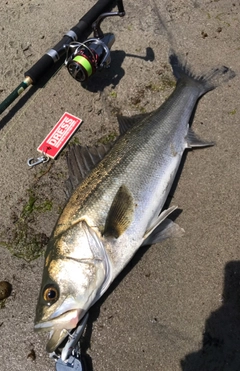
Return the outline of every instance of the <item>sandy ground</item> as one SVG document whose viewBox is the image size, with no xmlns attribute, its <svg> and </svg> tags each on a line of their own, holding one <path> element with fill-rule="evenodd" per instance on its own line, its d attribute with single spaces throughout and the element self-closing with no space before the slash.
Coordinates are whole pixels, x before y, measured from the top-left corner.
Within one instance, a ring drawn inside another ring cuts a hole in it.
<svg viewBox="0 0 240 371">
<path fill-rule="evenodd" d="M 240 309 L 239 194 L 239 95 L 240 75 L 239 66 L 240 54 L 239 33 L 240 7 L 239 2 L 221 0 L 185 1 L 155 1 L 166 28 L 159 21 L 152 1 L 125 1 L 126 18 L 122 19 L 108 19 L 103 24 L 103 31 L 115 33 L 116 41 L 112 49 L 112 68 L 95 76 L 85 89 L 72 79 L 64 67 L 45 84 L 32 88 L 1 116 L 0 127 L 1 186 L 0 243 L 0 280 L 8 280 L 12 285 L 12 295 L 0 305 L 0 371 L 54 370 L 54 364 L 45 351 L 46 335 L 33 333 L 33 323 L 42 270 L 45 245 L 65 201 L 64 182 L 68 175 L 64 154 L 55 161 L 30 169 L 26 166 L 28 158 L 37 156 L 37 147 L 65 111 L 82 118 L 84 123 L 73 139 L 82 144 L 91 144 L 112 139 L 118 130 L 116 112 L 129 115 L 152 110 L 160 105 L 172 91 L 173 78 L 168 62 L 170 40 L 179 53 L 186 56 L 188 62 L 197 73 L 221 65 L 229 66 L 237 73 L 235 79 L 204 96 L 198 105 L 193 125 L 196 132 L 204 138 L 216 141 L 215 147 L 188 153 L 172 202 L 182 209 L 177 222 L 187 231 L 181 239 L 173 239 L 140 251 L 102 300 L 91 310 L 90 320 L 84 342 L 84 349 L 88 355 L 89 370 L 104 371 L 127 370 L 182 371 L 240 371 Z M 1 101 L 22 81 L 24 72 L 34 64 L 43 54 L 60 40 L 64 32 L 76 24 L 95 1 L 33 0 L 1 1 L 0 94 Z M 146 48 L 155 56 L 153 61 L 146 59 Z"/>
</svg>

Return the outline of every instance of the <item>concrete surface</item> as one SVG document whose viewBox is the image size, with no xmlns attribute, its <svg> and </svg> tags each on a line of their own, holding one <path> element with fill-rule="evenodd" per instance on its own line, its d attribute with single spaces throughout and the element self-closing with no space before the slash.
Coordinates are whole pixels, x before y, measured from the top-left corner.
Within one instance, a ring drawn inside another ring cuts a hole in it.
<svg viewBox="0 0 240 371">
<path fill-rule="evenodd" d="M 239 198 L 239 94 L 240 76 L 239 71 L 240 49 L 239 36 L 240 6 L 238 1 L 211 0 L 195 1 L 186 0 L 155 1 L 163 22 L 159 21 L 154 2 L 138 1 L 125 1 L 126 18 L 120 19 L 107 19 L 102 25 L 105 32 L 114 32 L 117 38 L 112 51 L 112 65 L 110 69 L 95 76 L 85 89 L 72 79 L 65 68 L 58 71 L 44 87 L 30 89 L 1 116 L 0 127 L 1 188 L 0 241 L 0 280 L 8 280 L 14 288 L 11 295 L 0 307 L 0 371 L 40 371 L 54 370 L 54 364 L 45 351 L 47 335 L 33 333 L 33 324 L 36 303 L 42 274 L 43 256 L 29 262 L 34 253 L 28 248 L 39 246 L 43 253 L 47 239 L 65 202 L 64 183 L 67 173 L 64 155 L 53 161 L 30 170 L 27 165 L 27 158 L 38 156 L 36 148 L 65 111 L 82 118 L 84 122 L 74 139 L 82 144 L 94 144 L 101 140 L 111 139 L 118 130 L 116 112 L 129 115 L 152 110 L 163 102 L 171 92 L 173 78 L 168 62 L 170 42 L 198 74 L 220 65 L 230 66 L 237 74 L 234 80 L 205 95 L 198 105 L 193 124 L 194 130 L 202 137 L 216 142 L 216 147 L 188 152 L 172 202 L 182 209 L 177 222 L 187 231 L 181 239 L 173 239 L 140 251 L 102 300 L 92 310 L 83 347 L 88 355 L 89 370 L 103 371 L 161 371 L 236 371 L 240 370 L 240 305 Z M 22 81 L 24 72 L 34 64 L 43 54 L 60 40 L 64 32 L 76 24 L 95 1 L 33 0 L 1 1 L 0 94 L 1 101 Z M 146 48 L 155 55 L 153 61 L 128 55 L 146 56 Z M 13 256 L 22 254 L 24 258 Z"/>
</svg>

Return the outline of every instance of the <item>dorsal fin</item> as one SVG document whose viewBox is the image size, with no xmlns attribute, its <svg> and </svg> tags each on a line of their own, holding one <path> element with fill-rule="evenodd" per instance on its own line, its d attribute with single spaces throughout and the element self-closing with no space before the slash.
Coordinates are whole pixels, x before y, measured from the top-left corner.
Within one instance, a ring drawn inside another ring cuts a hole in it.
<svg viewBox="0 0 240 371">
<path fill-rule="evenodd" d="M 131 128 L 135 125 L 137 124 L 144 119 L 148 117 L 153 113 L 151 112 L 149 113 L 147 113 L 135 115 L 130 117 L 117 115 L 117 119 L 119 124 L 119 130 L 121 135 L 128 131 Z"/>
<path fill-rule="evenodd" d="M 67 164 L 69 173 L 69 177 L 66 182 L 67 192 L 69 198 L 73 191 L 103 158 L 110 149 L 112 145 L 106 145 L 102 144 L 97 147 L 91 147 L 76 145 L 71 146 L 67 154 Z"/>
<path fill-rule="evenodd" d="M 115 196 L 111 206 L 106 220 L 105 227 L 103 235 L 108 236 L 112 236 L 118 238 L 129 226 L 131 224 L 134 211 L 134 204 L 132 195 L 126 186 L 122 185 L 119 189 Z"/>
</svg>

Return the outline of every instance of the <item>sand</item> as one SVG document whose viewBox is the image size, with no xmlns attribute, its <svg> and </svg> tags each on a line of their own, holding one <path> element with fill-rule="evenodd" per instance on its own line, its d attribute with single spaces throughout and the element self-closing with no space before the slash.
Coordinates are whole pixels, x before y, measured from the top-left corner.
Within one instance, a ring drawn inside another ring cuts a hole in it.
<svg viewBox="0 0 240 371">
<path fill-rule="evenodd" d="M 153 110 L 167 98 L 172 90 L 173 78 L 168 60 L 171 43 L 197 74 L 225 64 L 236 72 L 236 77 L 203 97 L 198 105 L 192 128 L 203 138 L 215 141 L 216 147 L 188 152 L 181 170 L 176 189 L 172 194 L 172 204 L 177 204 L 182 211 L 176 221 L 186 232 L 183 238 L 167 240 L 163 243 L 139 250 L 136 256 L 100 302 L 92 308 L 84 344 L 89 370 L 162 371 L 240 371 L 240 308 L 239 195 L 239 87 L 240 83 L 239 64 L 240 55 L 239 34 L 240 6 L 237 1 L 155 1 L 163 23 L 160 23 L 153 1 L 125 1 L 126 16 L 122 19 L 107 19 L 102 23 L 103 32 L 115 32 L 116 41 L 113 46 L 111 68 L 95 75 L 85 87 L 73 80 L 64 66 L 47 81 L 31 88 L 1 115 L 0 128 L 1 184 L 0 249 L 0 281 L 7 280 L 12 284 L 13 291 L 0 310 L 0 370 L 33 371 L 54 370 L 54 363 L 45 351 L 47 335 L 32 332 L 35 310 L 41 280 L 45 245 L 66 199 L 64 188 L 67 171 L 64 153 L 55 160 L 29 169 L 27 163 L 28 158 L 39 156 L 36 149 L 61 116 L 66 110 L 85 121 L 72 140 L 86 146 L 113 139 L 118 132 L 116 114 L 132 115 Z M 89 10 L 95 1 L 53 0 L 1 1 L 0 102 L 22 81 L 25 72 L 48 50 Z M 36 248 L 36 239 L 40 248 L 40 257 L 28 262 L 34 255 L 28 247 Z"/>
</svg>

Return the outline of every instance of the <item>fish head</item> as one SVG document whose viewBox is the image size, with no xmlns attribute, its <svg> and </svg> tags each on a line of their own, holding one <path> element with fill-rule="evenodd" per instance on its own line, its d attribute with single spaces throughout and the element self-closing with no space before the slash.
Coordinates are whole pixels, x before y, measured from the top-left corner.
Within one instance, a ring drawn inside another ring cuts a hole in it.
<svg viewBox="0 0 240 371">
<path fill-rule="evenodd" d="M 36 309 L 35 323 L 34 327 L 35 331 L 50 331 L 50 338 L 47 345 L 47 351 L 51 352 L 56 349 L 68 334 L 68 331 L 76 327 L 79 322 L 92 304 L 101 296 L 101 290 L 109 272 L 108 267 L 107 256 L 99 236 L 88 226 L 86 222 L 80 222 L 69 228 L 59 235 L 53 235 L 46 251 L 45 264 L 40 292 Z"/>
</svg>

